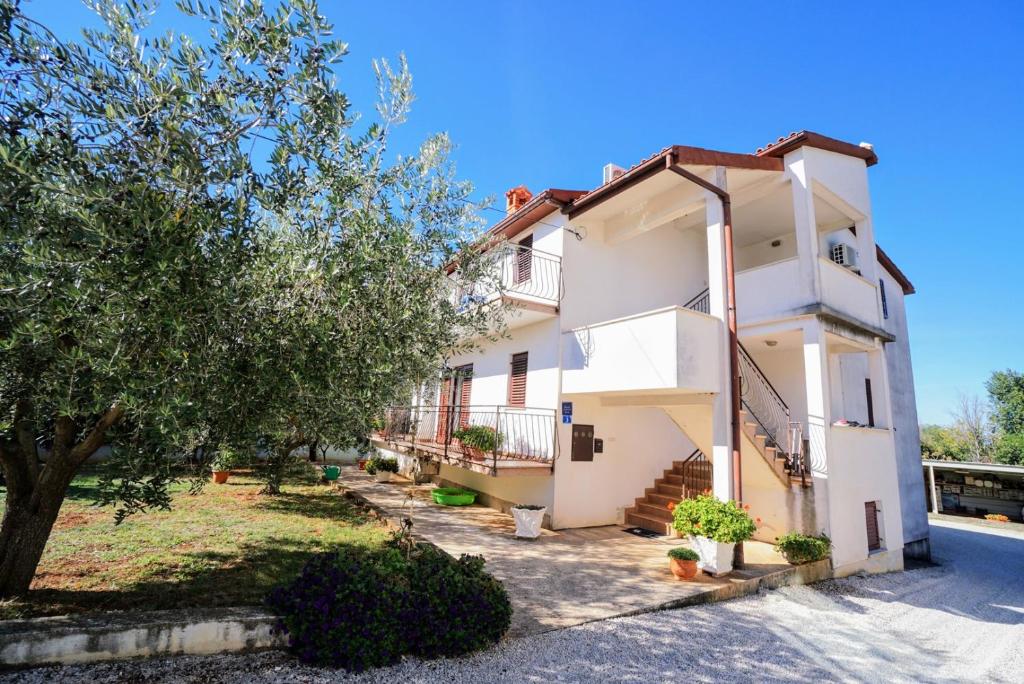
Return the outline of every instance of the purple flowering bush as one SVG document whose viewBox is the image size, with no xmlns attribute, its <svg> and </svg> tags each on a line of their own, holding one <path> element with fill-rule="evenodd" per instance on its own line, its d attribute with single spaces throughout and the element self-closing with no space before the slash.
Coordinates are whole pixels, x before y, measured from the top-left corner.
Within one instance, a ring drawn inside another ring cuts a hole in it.
<svg viewBox="0 0 1024 684">
<path fill-rule="evenodd" d="M 494 645 L 509 628 L 512 610 L 507 593 L 501 583 L 485 571 L 483 558 L 464 556 L 456 560 L 431 546 L 419 545 L 409 554 L 392 544 L 376 550 L 350 546 L 312 557 L 296 579 L 275 589 L 267 598 L 267 605 L 278 617 L 276 630 L 287 635 L 289 649 L 303 662 L 360 671 L 394 663 L 405 653 L 425 658 L 462 655 Z"/>
</svg>

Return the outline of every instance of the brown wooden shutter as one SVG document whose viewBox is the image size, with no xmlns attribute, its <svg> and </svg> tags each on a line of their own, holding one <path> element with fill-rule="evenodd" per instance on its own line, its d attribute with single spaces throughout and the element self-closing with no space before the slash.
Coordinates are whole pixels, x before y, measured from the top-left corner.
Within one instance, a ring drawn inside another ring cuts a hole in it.
<svg viewBox="0 0 1024 684">
<path fill-rule="evenodd" d="M 526 401 L 526 389 L 528 366 L 528 352 L 523 352 L 512 355 L 508 392 L 508 405 L 514 407 L 525 407 Z"/>
<path fill-rule="evenodd" d="M 879 550 L 881 548 L 878 524 L 877 509 L 876 502 L 865 502 L 865 516 L 869 551 Z"/>
<path fill-rule="evenodd" d="M 515 276 L 514 283 L 519 284 L 530 280 L 532 273 L 532 254 L 533 236 L 532 234 L 519 241 L 516 253 Z"/>
<path fill-rule="evenodd" d="M 438 443 L 445 443 L 449 434 L 449 423 L 451 412 L 450 403 L 451 389 L 451 379 L 450 375 L 446 375 L 442 380 L 438 404 L 437 428 L 436 433 Z"/>
<path fill-rule="evenodd" d="M 461 407 L 459 411 L 459 427 L 468 427 L 470 418 L 471 391 L 473 371 L 473 364 L 467 364 L 456 369 L 462 379 L 460 396 L 458 398 L 458 402 Z"/>
</svg>

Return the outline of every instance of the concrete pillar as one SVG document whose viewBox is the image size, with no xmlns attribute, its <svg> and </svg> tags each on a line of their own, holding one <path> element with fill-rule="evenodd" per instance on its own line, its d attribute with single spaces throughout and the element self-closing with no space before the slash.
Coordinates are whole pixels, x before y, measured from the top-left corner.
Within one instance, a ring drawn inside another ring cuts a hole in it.
<svg viewBox="0 0 1024 684">
<path fill-rule="evenodd" d="M 807 303 L 821 301 L 821 289 L 818 259 L 820 250 L 811 180 L 802 150 L 786 155 L 787 172 L 791 183 L 797 253 L 799 260 L 800 289 Z"/>
<path fill-rule="evenodd" d="M 832 399 L 829 372 L 829 358 L 825 333 L 818 318 L 806 322 L 803 328 L 804 365 L 807 403 L 807 439 L 809 443 L 808 457 L 813 481 L 816 518 L 819 526 L 828 532 L 830 519 L 828 512 L 828 472 L 827 457 L 829 450 Z"/>
<path fill-rule="evenodd" d="M 732 487 L 732 443 L 731 438 L 730 383 L 727 315 L 724 222 L 721 200 L 713 193 L 705 191 L 707 243 L 708 255 L 709 313 L 720 320 L 720 342 L 716 359 L 721 390 L 712 400 L 712 452 L 711 457 L 713 464 L 713 492 L 718 499 L 726 500 L 734 498 Z M 724 168 L 716 167 L 712 182 L 721 188 L 726 189 L 726 176 Z"/>
<path fill-rule="evenodd" d="M 934 470 L 934 466 L 928 465 L 929 479 L 929 484 L 931 507 L 932 512 L 936 513 L 940 512 L 938 496 L 937 496 Z"/>
</svg>

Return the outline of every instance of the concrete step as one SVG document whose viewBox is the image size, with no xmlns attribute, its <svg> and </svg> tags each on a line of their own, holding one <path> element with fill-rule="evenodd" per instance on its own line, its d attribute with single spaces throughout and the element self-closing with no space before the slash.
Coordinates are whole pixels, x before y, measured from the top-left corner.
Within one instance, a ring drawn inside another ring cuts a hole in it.
<svg viewBox="0 0 1024 684">
<path fill-rule="evenodd" d="M 662 535 L 670 535 L 674 533 L 671 524 L 659 519 L 651 517 L 642 513 L 635 512 L 631 509 L 627 509 L 625 515 L 626 525 L 640 527 Z"/>
<path fill-rule="evenodd" d="M 672 495 L 682 499 L 683 496 L 683 487 L 679 484 L 672 484 L 666 483 L 659 479 L 655 481 L 655 489 L 658 493 L 663 494 Z"/>
<path fill-rule="evenodd" d="M 683 476 L 670 470 L 664 472 L 662 480 L 667 483 L 683 485 Z"/>
<path fill-rule="evenodd" d="M 645 497 L 642 499 L 638 499 L 638 502 L 644 500 L 651 503 L 665 507 L 670 503 L 674 505 L 680 501 L 680 497 L 660 493 L 648 490 Z"/>
<path fill-rule="evenodd" d="M 664 506 L 649 502 L 643 502 L 636 506 L 637 512 L 647 516 L 668 522 L 672 522 L 673 518 L 672 513 Z"/>
</svg>

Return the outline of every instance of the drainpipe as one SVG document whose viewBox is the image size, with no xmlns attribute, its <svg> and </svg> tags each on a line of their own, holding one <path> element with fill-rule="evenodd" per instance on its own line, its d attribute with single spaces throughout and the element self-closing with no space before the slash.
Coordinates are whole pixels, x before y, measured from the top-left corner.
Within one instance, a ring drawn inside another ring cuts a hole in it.
<svg viewBox="0 0 1024 684">
<path fill-rule="evenodd" d="M 733 490 L 735 501 L 743 503 L 740 450 L 742 437 L 740 419 L 741 402 L 739 357 L 735 289 L 735 273 L 730 193 L 684 169 L 675 166 L 675 153 L 670 151 L 666 157 L 666 167 L 683 178 L 715 194 L 722 202 L 724 230 L 726 270 L 727 320 L 729 334 L 729 348 L 731 387 L 731 416 Z M 737 561 L 742 564 L 742 544 L 736 544 Z"/>
</svg>

